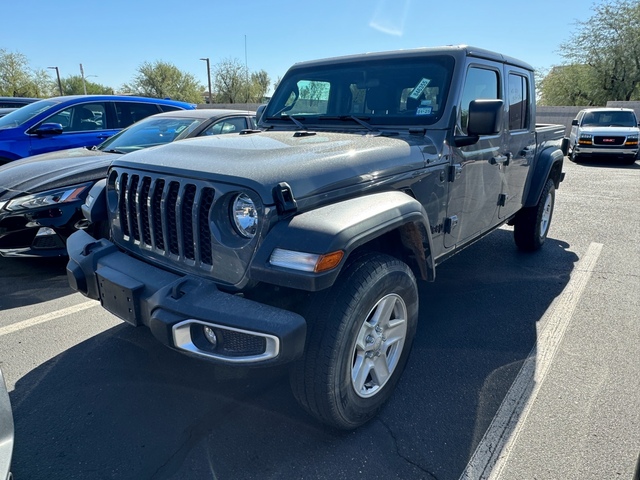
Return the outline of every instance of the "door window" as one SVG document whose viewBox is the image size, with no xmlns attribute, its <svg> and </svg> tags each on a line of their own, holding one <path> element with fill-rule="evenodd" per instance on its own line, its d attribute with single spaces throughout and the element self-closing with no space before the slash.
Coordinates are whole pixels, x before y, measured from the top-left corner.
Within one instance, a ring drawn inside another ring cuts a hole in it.
<svg viewBox="0 0 640 480">
<path fill-rule="evenodd" d="M 465 136 L 467 132 L 469 106 L 471 101 L 481 99 L 499 99 L 499 79 L 497 71 L 484 68 L 472 67 L 468 70 L 462 97 L 460 112 L 460 127 Z"/>
<path fill-rule="evenodd" d="M 238 133 L 242 130 L 247 128 L 246 122 L 243 117 L 236 117 L 234 118 L 228 118 L 213 125 L 209 127 L 201 133 L 202 136 L 223 134 L 232 133 Z"/>
<path fill-rule="evenodd" d="M 116 115 L 117 121 L 117 128 L 125 128 L 132 124 L 149 116 L 154 114 L 161 113 L 156 104 L 150 103 L 124 102 L 115 102 Z"/>
<path fill-rule="evenodd" d="M 103 122 L 106 117 L 105 110 L 105 105 L 102 103 L 85 103 L 64 109 L 45 119 L 43 123 L 57 123 L 61 124 L 63 128 L 63 132 L 70 132 L 83 131 L 100 130 L 105 128 Z"/>
<path fill-rule="evenodd" d="M 529 110 L 528 81 L 526 77 L 522 75 L 511 73 L 509 77 L 509 131 L 527 129 L 529 125 Z"/>
</svg>

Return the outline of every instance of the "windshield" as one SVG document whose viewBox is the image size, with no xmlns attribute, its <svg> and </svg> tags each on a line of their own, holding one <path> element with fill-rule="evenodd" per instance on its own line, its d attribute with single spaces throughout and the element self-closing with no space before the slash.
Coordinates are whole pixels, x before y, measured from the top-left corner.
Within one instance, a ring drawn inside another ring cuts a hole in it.
<svg viewBox="0 0 640 480">
<path fill-rule="evenodd" d="M 131 126 L 108 139 L 97 148 L 103 151 L 113 151 L 121 153 L 127 153 L 132 151 L 163 144 L 187 137 L 196 127 L 202 123 L 204 119 L 190 118 L 178 118 L 166 117 L 158 118 L 148 117 Z"/>
<path fill-rule="evenodd" d="M 364 120 L 370 125 L 434 124 L 442 115 L 448 92 L 454 61 L 450 56 L 418 57 L 362 61 L 297 69 L 285 76 L 268 105 L 262 118 L 268 123 L 281 121 L 295 124 L 294 118 L 306 126 L 311 123 L 323 124 L 347 121 L 360 129 L 364 125 L 356 120 Z"/>
<path fill-rule="evenodd" d="M 609 126 L 632 127 L 637 127 L 637 121 L 634 113 L 630 111 L 600 111 L 598 112 L 589 112 L 585 114 L 582 122 L 582 126 Z"/>
<path fill-rule="evenodd" d="M 61 102 L 53 99 L 48 99 L 46 100 L 42 100 L 26 105 L 0 118 L 0 129 L 14 128 L 21 125 L 42 112 Z"/>
</svg>

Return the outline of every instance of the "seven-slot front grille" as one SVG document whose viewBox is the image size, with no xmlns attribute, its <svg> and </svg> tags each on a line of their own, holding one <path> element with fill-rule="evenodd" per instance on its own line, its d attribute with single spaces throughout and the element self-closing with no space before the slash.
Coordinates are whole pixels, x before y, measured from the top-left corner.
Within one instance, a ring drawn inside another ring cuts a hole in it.
<svg viewBox="0 0 640 480">
<path fill-rule="evenodd" d="M 212 265 L 211 234 L 209 223 L 210 211 L 214 204 L 215 192 L 214 188 L 181 178 L 158 178 L 150 175 L 122 172 L 117 179 L 118 211 L 123 240 L 132 243 L 165 256 L 172 255 L 191 262 Z"/>
</svg>

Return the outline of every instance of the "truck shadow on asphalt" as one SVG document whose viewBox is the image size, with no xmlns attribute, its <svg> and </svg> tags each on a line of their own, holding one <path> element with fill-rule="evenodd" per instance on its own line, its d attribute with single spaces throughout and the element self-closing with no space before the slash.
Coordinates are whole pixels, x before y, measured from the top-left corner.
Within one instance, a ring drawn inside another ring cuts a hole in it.
<svg viewBox="0 0 640 480">
<path fill-rule="evenodd" d="M 93 478 L 143 479 L 181 479 L 188 478 L 245 479 L 350 478 L 458 479 L 536 340 L 536 326 L 554 299 L 561 294 L 579 257 L 564 243 L 550 238 L 542 251 L 524 255 L 515 249 L 510 231 L 501 229 L 450 259 L 438 269 L 436 283 L 422 285 L 420 323 L 408 366 L 393 397 L 375 420 L 353 432 L 337 432 L 319 425 L 298 407 L 288 387 L 287 373 L 284 368 L 247 370 L 216 367 L 174 352 L 157 343 L 146 329 L 119 325 L 62 353 L 21 378 L 11 394 L 16 431 L 13 472 L 16 478 L 42 479 Z"/>
<path fill-rule="evenodd" d="M 8 258 L 0 257 L 0 277 L 2 281 L 0 285 L 0 311 L 39 303 L 75 293 L 69 286 L 66 274 L 67 258 Z"/>
</svg>

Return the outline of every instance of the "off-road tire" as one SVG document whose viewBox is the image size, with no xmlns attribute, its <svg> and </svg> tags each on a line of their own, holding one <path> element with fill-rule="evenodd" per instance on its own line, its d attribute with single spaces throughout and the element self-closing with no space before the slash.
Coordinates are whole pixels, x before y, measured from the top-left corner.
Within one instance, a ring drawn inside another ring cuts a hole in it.
<svg viewBox="0 0 640 480">
<path fill-rule="evenodd" d="M 394 257 L 377 253 L 369 253 L 360 256 L 347 265 L 332 288 L 316 294 L 307 305 L 305 316 L 308 322 L 307 345 L 305 355 L 293 365 L 290 377 L 291 387 L 295 397 L 304 409 L 324 424 L 340 429 L 354 429 L 374 417 L 391 395 L 404 369 L 416 331 L 418 312 L 418 292 L 415 277 L 407 265 Z"/>
<path fill-rule="evenodd" d="M 515 242 L 518 248 L 524 251 L 535 251 L 542 247 L 547 237 L 552 218 L 555 201 L 555 185 L 552 179 L 548 179 L 541 194 L 538 204 L 532 207 L 524 208 L 517 214 L 514 225 L 514 236 Z"/>
</svg>

